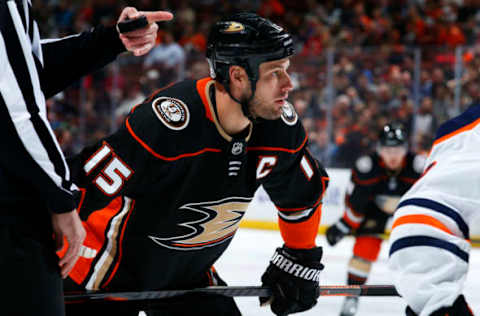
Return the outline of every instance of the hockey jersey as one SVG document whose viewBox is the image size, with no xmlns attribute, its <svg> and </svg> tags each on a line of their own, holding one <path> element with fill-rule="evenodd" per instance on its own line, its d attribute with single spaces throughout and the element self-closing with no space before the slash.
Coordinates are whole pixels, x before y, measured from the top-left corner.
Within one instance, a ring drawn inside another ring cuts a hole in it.
<svg viewBox="0 0 480 316">
<path fill-rule="evenodd" d="M 328 183 L 327 173 L 311 156 L 306 148 L 307 136 L 292 105 L 286 103 L 280 120 L 263 120 L 250 125 L 248 129 L 238 135 L 230 136 L 223 129 L 217 120 L 213 79 L 206 78 L 198 81 L 185 81 L 156 92 L 143 103 L 135 107 L 117 132 L 85 150 L 69 161 L 74 181 L 82 190 L 79 212 L 87 232 L 80 258 L 70 276 L 73 281 L 88 290 L 109 289 L 160 289 L 188 287 L 206 273 L 228 246 L 257 188 L 262 184 L 278 209 L 281 232 L 287 246 L 295 248 L 314 248 L 321 211 L 321 199 Z"/>
<path fill-rule="evenodd" d="M 480 155 L 480 105 L 471 107 L 459 116 L 443 124 L 437 132 L 436 139 L 429 155 L 423 175 L 402 198 L 394 217 L 393 228 L 390 240 L 389 263 L 397 290 L 406 300 L 411 308 L 421 316 L 429 315 L 442 307 L 451 306 L 461 293 L 468 268 L 470 246 L 469 237 L 469 223 L 479 214 L 480 204 L 480 172 L 478 162 Z"/>
<path fill-rule="evenodd" d="M 375 233 L 383 233 L 384 228 L 387 219 L 392 215 L 401 197 L 413 184 L 419 177 L 422 171 L 425 158 L 413 154 L 409 152 L 405 157 L 402 168 L 398 172 L 393 172 L 387 169 L 383 161 L 379 155 L 375 153 L 358 158 L 353 168 L 351 177 L 346 194 L 345 211 L 342 219 L 351 227 L 357 229 L 362 225 L 362 229 Z M 365 222 L 365 217 L 367 217 L 372 221 L 371 223 Z"/>
</svg>

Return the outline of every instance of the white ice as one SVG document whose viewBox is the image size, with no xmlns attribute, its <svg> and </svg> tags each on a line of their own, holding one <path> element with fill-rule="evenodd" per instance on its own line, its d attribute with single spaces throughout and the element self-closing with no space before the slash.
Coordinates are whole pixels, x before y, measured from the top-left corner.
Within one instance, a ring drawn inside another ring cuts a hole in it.
<svg viewBox="0 0 480 316">
<path fill-rule="evenodd" d="M 230 246 L 215 265 L 221 277 L 230 285 L 260 285 L 260 279 L 275 248 L 282 245 L 282 240 L 278 231 L 268 231 L 244 229 L 240 228 Z M 324 257 L 322 261 L 325 266 L 321 279 L 321 285 L 344 285 L 346 281 L 346 274 L 347 264 L 351 256 L 354 239 L 347 237 L 334 247 L 330 247 L 323 236 L 319 236 L 316 243 L 324 248 Z M 362 297 L 360 301 L 358 316 L 375 316 L 404 315 L 405 305 L 401 298 L 393 297 Z M 480 315 L 480 249 L 474 248 L 470 255 L 470 269 L 466 284 L 464 293 L 474 313 Z M 378 261 L 373 265 L 370 277 L 366 284 L 391 284 L 387 263 L 388 244 L 384 241 Z M 294 315 L 338 316 L 343 297 L 321 297 L 315 307 L 309 311 Z M 273 315 L 268 307 L 259 307 L 258 298 L 235 298 L 244 316 L 259 315 Z"/>
</svg>

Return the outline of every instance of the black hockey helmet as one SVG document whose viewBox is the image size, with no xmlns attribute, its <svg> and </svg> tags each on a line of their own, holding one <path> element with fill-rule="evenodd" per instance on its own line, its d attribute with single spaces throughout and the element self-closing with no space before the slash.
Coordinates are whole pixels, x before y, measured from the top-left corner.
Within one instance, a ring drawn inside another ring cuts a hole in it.
<svg viewBox="0 0 480 316">
<path fill-rule="evenodd" d="M 379 135 L 379 145 L 382 146 L 392 147 L 393 146 L 407 146 L 407 140 L 406 131 L 400 123 L 389 123 L 384 126 L 381 131 Z"/>
<path fill-rule="evenodd" d="M 210 68 L 210 76 L 224 85 L 230 95 L 229 86 L 229 67 L 235 65 L 240 66 L 245 69 L 251 83 L 252 91 L 252 99 L 255 92 L 256 83 L 259 77 L 259 67 L 261 63 L 285 58 L 294 54 L 294 50 L 292 37 L 283 28 L 264 18 L 254 13 L 244 12 L 240 12 L 224 18 L 214 24 L 211 29 L 208 38 L 206 55 Z M 235 100 L 240 103 L 245 103 L 246 101 L 241 102 Z"/>
</svg>

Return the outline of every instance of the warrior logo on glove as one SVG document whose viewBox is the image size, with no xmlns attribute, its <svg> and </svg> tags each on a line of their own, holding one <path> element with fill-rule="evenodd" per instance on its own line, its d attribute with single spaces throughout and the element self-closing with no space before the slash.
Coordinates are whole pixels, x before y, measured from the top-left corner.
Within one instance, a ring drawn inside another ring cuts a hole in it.
<svg viewBox="0 0 480 316">
<path fill-rule="evenodd" d="M 271 260 L 272 264 L 276 265 L 280 269 L 287 273 L 294 275 L 295 277 L 302 278 L 309 281 L 315 281 L 320 282 L 320 275 L 321 269 L 310 268 L 294 262 L 289 259 L 281 254 L 276 252 Z"/>
</svg>

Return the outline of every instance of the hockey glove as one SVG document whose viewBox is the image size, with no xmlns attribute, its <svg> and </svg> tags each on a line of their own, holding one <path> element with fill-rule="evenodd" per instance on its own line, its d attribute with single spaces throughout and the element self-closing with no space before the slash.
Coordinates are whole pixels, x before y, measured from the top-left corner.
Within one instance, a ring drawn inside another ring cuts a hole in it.
<svg viewBox="0 0 480 316">
<path fill-rule="evenodd" d="M 342 219 L 340 219 L 337 223 L 329 227 L 326 231 L 326 235 L 327 241 L 329 245 L 333 246 L 339 242 L 343 237 L 351 232 L 352 228 L 351 226 Z"/>
<path fill-rule="evenodd" d="M 436 311 L 431 314 L 430 316 L 451 316 L 455 315 L 462 316 L 473 316 L 473 313 L 465 300 L 464 296 L 460 295 L 455 301 L 453 305 L 449 307 L 443 307 Z M 409 316 L 417 316 L 413 310 L 409 307 L 407 307 L 406 311 L 406 315 Z"/>
<path fill-rule="evenodd" d="M 316 304 L 319 293 L 319 282 L 320 272 L 324 267 L 320 262 L 322 255 L 322 248 L 318 247 L 310 249 L 292 249 L 285 246 L 281 248 L 277 248 L 266 271 L 261 278 L 263 286 L 269 287 L 272 291 L 273 295 L 269 298 L 261 297 L 260 300 L 261 305 L 270 302 L 272 312 L 277 315 L 287 315 L 308 310 Z"/>
</svg>

